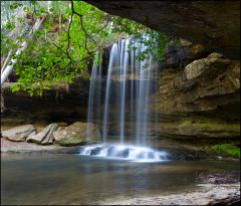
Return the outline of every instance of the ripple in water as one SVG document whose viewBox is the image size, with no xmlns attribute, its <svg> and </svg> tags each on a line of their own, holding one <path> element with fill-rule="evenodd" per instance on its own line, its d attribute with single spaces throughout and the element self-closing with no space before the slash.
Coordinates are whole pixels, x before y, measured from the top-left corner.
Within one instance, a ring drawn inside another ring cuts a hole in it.
<svg viewBox="0 0 241 206">
<path fill-rule="evenodd" d="M 98 145 L 94 145 L 81 147 L 80 151 L 80 155 L 97 157 L 102 158 L 110 159 L 123 160 L 138 162 L 158 162 L 167 161 L 168 159 L 168 154 L 167 152 L 155 150 L 147 147 L 143 147 L 130 145 L 122 144 L 117 145 L 111 144 L 96 144 Z"/>
</svg>

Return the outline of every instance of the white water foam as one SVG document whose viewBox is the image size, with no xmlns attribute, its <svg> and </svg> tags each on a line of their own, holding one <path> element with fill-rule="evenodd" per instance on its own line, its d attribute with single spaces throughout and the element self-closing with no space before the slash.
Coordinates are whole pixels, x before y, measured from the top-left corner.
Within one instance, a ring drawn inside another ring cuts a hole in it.
<svg viewBox="0 0 241 206">
<path fill-rule="evenodd" d="M 152 149 L 147 147 L 143 147 L 131 145 L 123 144 L 95 144 L 97 145 L 93 145 L 81 147 L 79 155 L 89 156 L 108 159 L 124 160 L 136 162 L 159 162 L 168 161 L 168 154 L 164 151 L 160 151 Z"/>
</svg>

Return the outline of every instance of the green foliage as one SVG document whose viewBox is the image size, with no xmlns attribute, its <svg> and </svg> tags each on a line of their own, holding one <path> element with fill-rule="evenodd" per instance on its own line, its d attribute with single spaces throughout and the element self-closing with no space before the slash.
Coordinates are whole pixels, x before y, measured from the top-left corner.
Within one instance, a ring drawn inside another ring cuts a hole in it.
<svg viewBox="0 0 241 206">
<path fill-rule="evenodd" d="M 141 24 L 139 24 L 131 20 L 118 17 L 113 17 L 114 26 L 113 27 L 113 32 L 122 33 L 126 33 L 134 38 L 139 40 L 139 42 L 148 47 L 147 48 L 147 49 L 140 54 L 137 58 L 141 61 L 142 61 L 147 58 L 151 54 L 154 58 L 156 60 L 161 60 L 163 59 L 165 50 L 170 44 L 171 43 L 167 36 L 161 33 L 159 33 L 148 28 Z M 133 49 L 138 49 L 133 45 L 131 43 L 130 47 Z M 145 38 L 145 36 L 149 36 L 149 39 Z"/>
<path fill-rule="evenodd" d="M 34 40 L 30 42 L 28 48 L 18 56 L 18 62 L 14 67 L 15 73 L 19 76 L 18 83 L 12 89 L 12 91 L 26 90 L 33 94 L 36 89 L 40 95 L 44 86 L 43 82 L 47 81 L 50 83 L 61 81 L 71 83 L 75 77 L 79 76 L 87 69 L 89 64 L 95 55 L 96 51 L 102 52 L 102 49 L 111 42 L 117 41 L 122 36 L 131 36 L 139 39 L 141 43 L 147 45 L 147 49 L 138 57 L 140 61 L 146 58 L 151 54 L 158 60 L 162 59 L 165 48 L 169 45 L 169 40 L 165 35 L 157 33 L 142 25 L 130 20 L 112 16 L 102 11 L 87 3 L 80 1 L 73 1 L 74 9 L 77 14 L 73 13 L 73 11 L 70 7 L 70 2 L 66 1 L 52 1 L 48 8 L 51 13 L 50 16 L 44 6 L 39 1 L 28 1 L 25 3 L 13 2 L 5 4 L 12 10 L 22 9 L 28 16 L 32 16 L 34 20 L 48 13 L 48 17 L 41 30 L 37 31 L 34 36 Z M 2 29 L 6 32 L 1 33 L 1 55 L 6 56 L 9 50 L 13 48 L 14 52 L 27 37 L 23 35 L 19 35 L 14 39 L 9 36 L 9 32 L 16 30 L 19 24 L 28 24 L 26 19 L 16 16 L 16 21 L 9 20 Z M 143 32 L 150 36 L 150 39 L 143 38 Z M 102 62 L 101 59 L 94 63 Z M 29 29 L 26 29 L 26 34 L 28 33 Z"/>
<path fill-rule="evenodd" d="M 233 157 L 241 159 L 240 158 L 240 148 L 230 144 L 218 144 L 213 146 L 212 145 L 212 149 L 216 154 L 221 155 L 228 155 Z"/>
</svg>

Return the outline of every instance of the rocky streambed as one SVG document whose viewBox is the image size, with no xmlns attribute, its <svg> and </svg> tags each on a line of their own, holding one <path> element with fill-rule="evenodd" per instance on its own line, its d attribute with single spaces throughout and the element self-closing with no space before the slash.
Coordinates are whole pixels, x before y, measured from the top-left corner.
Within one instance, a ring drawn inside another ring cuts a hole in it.
<svg viewBox="0 0 241 206">
<path fill-rule="evenodd" d="M 193 190 L 193 191 L 173 193 L 164 195 L 154 196 L 148 196 L 139 198 L 123 199 L 116 199 L 108 200 L 98 203 L 105 205 L 238 205 L 240 202 L 240 171 L 229 171 L 231 172 L 206 173 L 201 173 L 197 176 L 196 181 L 198 187 Z"/>
<path fill-rule="evenodd" d="M 118 201 L 114 200 L 110 200 L 105 202 L 101 202 L 101 204 L 108 205 L 238 205 L 240 202 L 240 182 L 235 184 L 225 184 L 221 185 L 207 184 L 200 184 L 198 189 L 195 191 L 187 193 L 183 193 L 166 195 L 151 197 L 135 198 L 127 200 L 120 200 Z"/>
<path fill-rule="evenodd" d="M 213 173 L 205 174 L 200 173 L 196 179 L 197 183 L 198 181 L 197 187 L 194 191 L 174 193 L 164 195 L 154 196 L 148 196 L 140 198 L 124 199 L 117 199 L 107 200 L 99 203 L 105 205 L 165 205 L 238 205 L 240 202 L 240 171 L 232 171 L 230 172 Z"/>
</svg>

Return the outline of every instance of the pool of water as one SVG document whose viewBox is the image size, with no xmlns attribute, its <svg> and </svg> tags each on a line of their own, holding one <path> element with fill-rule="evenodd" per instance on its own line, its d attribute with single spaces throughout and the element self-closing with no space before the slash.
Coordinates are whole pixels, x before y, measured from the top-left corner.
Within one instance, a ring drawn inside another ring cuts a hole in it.
<svg viewBox="0 0 241 206">
<path fill-rule="evenodd" d="M 14 204 L 36 204 L 51 205 L 62 204 L 97 204 L 102 201 L 111 199 L 139 197 L 175 193 L 192 190 L 198 188 L 196 178 L 200 173 L 233 170 L 239 170 L 240 166 L 239 163 L 218 161 L 177 161 L 150 163 L 140 163 L 92 158 L 77 155 L 65 154 L 3 154 L 1 164 L 1 204 L 5 205 Z"/>
</svg>

